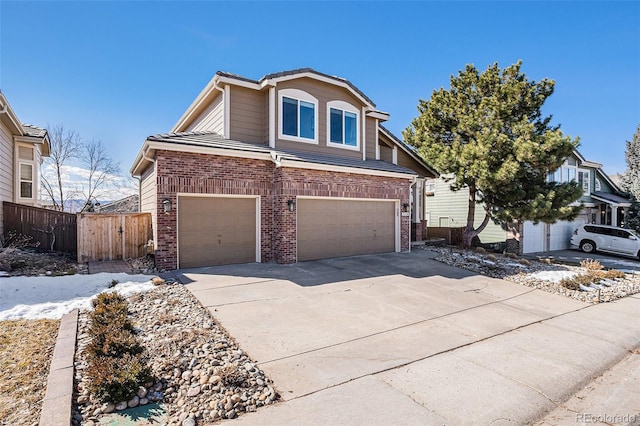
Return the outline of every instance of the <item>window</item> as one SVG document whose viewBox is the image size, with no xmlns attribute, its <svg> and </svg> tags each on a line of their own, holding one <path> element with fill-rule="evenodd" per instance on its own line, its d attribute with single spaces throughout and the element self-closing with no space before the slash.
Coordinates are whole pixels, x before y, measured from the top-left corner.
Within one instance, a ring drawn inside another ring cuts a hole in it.
<svg viewBox="0 0 640 426">
<path fill-rule="evenodd" d="M 327 114 L 328 118 L 327 133 L 328 136 L 327 145 L 351 149 L 359 149 L 359 114 L 357 109 L 348 103 L 341 101 L 331 101 L 327 103 Z"/>
<path fill-rule="evenodd" d="M 317 143 L 317 99 L 305 92 L 295 89 L 284 89 L 279 91 L 280 97 L 280 114 L 279 137 L 285 139 L 306 142 Z"/>
<path fill-rule="evenodd" d="M 595 191 L 601 191 L 601 183 L 599 179 L 597 178 L 595 178 Z"/>
<path fill-rule="evenodd" d="M 30 164 L 20 163 L 20 198 L 33 198 L 33 165 Z"/>
<path fill-rule="evenodd" d="M 578 173 L 578 182 L 583 191 L 583 195 L 587 195 L 590 194 L 590 186 L 589 171 L 583 170 L 579 170 Z"/>
</svg>

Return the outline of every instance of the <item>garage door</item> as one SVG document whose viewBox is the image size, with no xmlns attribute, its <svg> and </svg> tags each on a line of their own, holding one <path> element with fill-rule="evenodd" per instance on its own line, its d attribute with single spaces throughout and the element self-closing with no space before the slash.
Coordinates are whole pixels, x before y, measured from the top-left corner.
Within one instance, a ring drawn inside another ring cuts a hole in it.
<svg viewBox="0 0 640 426">
<path fill-rule="evenodd" d="M 297 253 L 298 261 L 365 254 L 382 253 L 395 251 L 396 232 L 395 207 L 395 201 L 371 201 L 327 199 L 297 199 Z"/>
<path fill-rule="evenodd" d="M 539 222 L 537 225 L 529 221 L 525 221 L 523 229 L 523 253 L 529 253 L 545 251 L 546 239 L 546 224 Z"/>
<path fill-rule="evenodd" d="M 180 196 L 178 200 L 178 227 L 179 267 L 183 268 L 254 262 L 256 261 L 256 198 L 192 197 L 187 196 Z"/>
<path fill-rule="evenodd" d="M 559 221 L 551 225 L 550 226 L 550 250 L 564 250 L 570 248 L 570 239 L 575 229 L 581 224 L 587 223 L 584 219 L 580 217 L 571 222 L 567 221 Z"/>
</svg>

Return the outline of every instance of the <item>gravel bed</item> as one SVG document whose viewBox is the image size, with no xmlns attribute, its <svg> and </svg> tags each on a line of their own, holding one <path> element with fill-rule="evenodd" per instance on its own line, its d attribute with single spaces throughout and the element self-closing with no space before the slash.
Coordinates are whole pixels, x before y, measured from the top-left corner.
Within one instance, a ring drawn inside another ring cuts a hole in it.
<svg viewBox="0 0 640 426">
<path fill-rule="evenodd" d="M 627 273 L 623 279 L 609 280 L 600 281 L 600 288 L 592 286 L 582 290 L 573 290 L 563 287 L 558 281 L 546 277 L 553 275 L 557 276 L 563 274 L 569 276 L 587 272 L 583 267 L 534 261 L 522 258 L 514 258 L 498 254 L 483 253 L 469 250 L 462 250 L 451 247 L 429 247 L 425 249 L 438 252 L 437 261 L 492 277 L 502 279 L 588 303 L 599 303 L 613 301 L 633 294 L 640 293 L 640 273 Z M 552 274 L 544 274 L 545 270 Z"/>
<path fill-rule="evenodd" d="M 87 365 L 83 350 L 90 341 L 87 335 L 88 323 L 87 311 L 80 313 L 75 367 L 76 395 L 72 425 L 97 425 L 101 416 L 122 409 L 158 401 L 167 413 L 168 425 L 184 425 L 209 424 L 224 419 L 231 419 L 277 401 L 279 396 L 272 382 L 214 319 L 181 284 L 168 283 L 160 285 L 150 292 L 134 295 L 128 298 L 130 315 L 136 331 L 147 351 L 156 382 L 144 384 L 130 401 L 115 401 L 102 403 L 90 395 L 87 382 L 83 375 Z"/>
</svg>

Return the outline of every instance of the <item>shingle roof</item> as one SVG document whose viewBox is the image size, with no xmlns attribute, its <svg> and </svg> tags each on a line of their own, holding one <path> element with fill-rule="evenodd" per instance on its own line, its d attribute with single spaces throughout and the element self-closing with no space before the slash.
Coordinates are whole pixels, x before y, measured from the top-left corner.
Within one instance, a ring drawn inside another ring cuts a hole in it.
<svg viewBox="0 0 640 426">
<path fill-rule="evenodd" d="M 25 131 L 25 135 L 27 136 L 38 137 L 42 138 L 46 136 L 47 132 L 47 130 L 42 128 L 31 125 L 30 124 L 22 123 L 22 126 Z"/>
<path fill-rule="evenodd" d="M 291 76 L 304 73 L 311 73 L 338 81 L 346 84 L 361 96 L 374 107 L 376 106 L 374 102 L 352 83 L 348 79 L 319 72 L 311 68 L 307 67 L 308 68 L 302 68 L 267 74 L 258 80 L 254 80 L 235 74 L 222 71 L 215 72 L 218 75 L 233 78 L 248 82 L 259 84 L 268 79 L 277 78 L 287 76 Z"/>
<path fill-rule="evenodd" d="M 631 202 L 628 198 L 614 194 L 597 191 L 593 191 L 595 192 L 591 192 L 591 196 L 611 202 L 615 204 L 627 204 Z"/>
<path fill-rule="evenodd" d="M 348 167 L 415 175 L 415 172 L 406 168 L 379 160 L 365 160 L 341 157 L 325 154 L 312 153 L 293 150 L 271 149 L 268 145 L 249 143 L 226 139 L 216 133 L 210 132 L 184 132 L 180 133 L 166 133 L 149 136 L 146 140 L 176 144 L 243 151 L 268 154 L 272 152 L 278 155 L 284 160 Z"/>
</svg>

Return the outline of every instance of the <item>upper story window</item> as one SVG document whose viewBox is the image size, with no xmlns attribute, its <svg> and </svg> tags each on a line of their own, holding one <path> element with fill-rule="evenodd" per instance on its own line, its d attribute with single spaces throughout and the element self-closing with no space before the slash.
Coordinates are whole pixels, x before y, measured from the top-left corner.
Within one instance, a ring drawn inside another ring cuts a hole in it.
<svg viewBox="0 0 640 426">
<path fill-rule="evenodd" d="M 317 112 L 318 100 L 312 96 L 305 92 L 297 89 L 283 89 L 279 91 L 280 106 L 279 123 L 279 137 L 282 139 L 313 143 L 317 143 L 317 123 L 318 119 Z"/>
<path fill-rule="evenodd" d="M 599 179 L 597 178 L 595 178 L 595 191 L 601 191 L 601 183 Z"/>
<path fill-rule="evenodd" d="M 583 191 L 583 195 L 590 195 L 590 174 L 589 170 L 578 168 L 575 159 L 570 158 L 558 169 L 554 172 L 549 174 L 548 179 L 549 182 L 553 182 L 562 183 L 574 181 L 578 182 Z"/>
<path fill-rule="evenodd" d="M 327 103 L 327 136 L 327 145 L 351 149 L 359 149 L 359 114 L 358 109 L 347 103 L 342 101 L 331 101 Z"/>
</svg>

